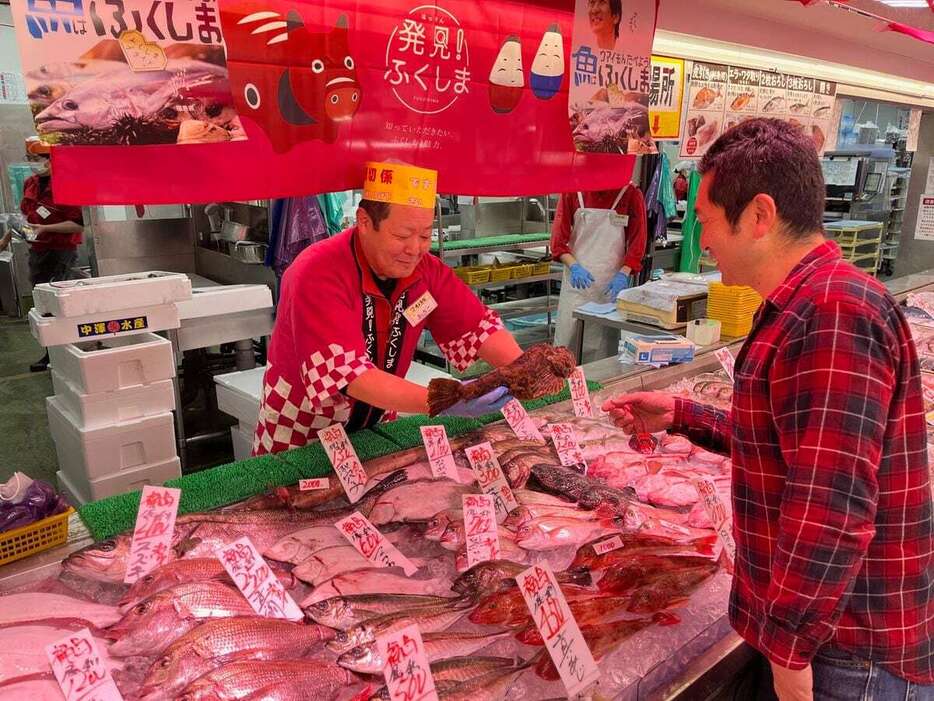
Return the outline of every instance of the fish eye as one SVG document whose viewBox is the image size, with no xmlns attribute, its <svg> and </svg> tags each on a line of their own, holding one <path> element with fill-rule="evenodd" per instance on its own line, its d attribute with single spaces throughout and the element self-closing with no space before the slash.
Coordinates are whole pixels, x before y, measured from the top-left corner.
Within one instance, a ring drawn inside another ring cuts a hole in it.
<svg viewBox="0 0 934 701">
<path fill-rule="evenodd" d="M 331 96 L 330 101 L 331 103 L 336 105 L 339 101 L 339 97 L 336 94 Z"/>
<path fill-rule="evenodd" d="M 324 62 L 320 59 L 315 59 L 311 64 L 311 68 L 314 73 L 319 74 L 325 70 L 325 66 Z"/>
<path fill-rule="evenodd" d="M 151 584 L 155 579 L 154 575 L 150 574 L 145 576 L 142 580 L 144 584 Z"/>
<path fill-rule="evenodd" d="M 163 669 L 167 668 L 170 664 L 171 660 L 168 656 L 163 656 L 159 661 L 159 667 Z"/>
<path fill-rule="evenodd" d="M 73 100 L 70 99 L 63 102 L 62 106 L 65 110 L 74 111 L 78 110 L 78 104 Z"/>
<path fill-rule="evenodd" d="M 133 609 L 135 614 L 141 615 L 145 614 L 148 610 L 149 606 L 148 602 L 144 602 L 139 604 Z"/>
<path fill-rule="evenodd" d="M 100 549 L 105 552 L 108 552 L 114 550 L 116 546 L 116 542 L 112 540 L 108 540 L 103 542 L 100 546 Z M 73 109 L 68 107 L 66 102 L 66 108 L 69 109 Z M 78 108 L 76 105 L 74 109 Z M 68 102 L 72 101 L 67 101 Z"/>
<path fill-rule="evenodd" d="M 51 91 L 50 87 L 46 85 L 41 85 L 36 91 L 39 95 L 46 96 L 50 95 Z"/>
<path fill-rule="evenodd" d="M 347 69 L 351 70 L 354 68 L 355 64 L 351 56 L 346 56 L 344 60 L 344 64 Z"/>
</svg>

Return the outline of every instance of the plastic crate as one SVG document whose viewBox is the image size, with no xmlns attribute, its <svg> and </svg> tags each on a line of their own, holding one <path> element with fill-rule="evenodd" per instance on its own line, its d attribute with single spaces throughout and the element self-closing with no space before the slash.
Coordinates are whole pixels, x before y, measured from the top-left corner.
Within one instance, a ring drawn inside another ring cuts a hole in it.
<svg viewBox="0 0 934 701">
<path fill-rule="evenodd" d="M 513 275 L 513 279 L 521 279 L 531 277 L 533 274 L 534 266 L 531 264 L 523 264 L 514 266 Z"/>
<path fill-rule="evenodd" d="M 68 535 L 68 519 L 74 512 L 74 508 L 69 508 L 64 512 L 16 529 L 11 530 L 0 534 L 0 566 L 49 549 L 65 543 Z"/>
<path fill-rule="evenodd" d="M 515 277 L 513 273 L 517 266 L 513 266 L 501 266 L 495 267 L 490 270 L 490 282 L 501 282 L 509 280 Z"/>
<path fill-rule="evenodd" d="M 545 262 L 536 263 L 532 265 L 532 271 L 531 275 L 535 276 L 548 274 L 551 270 L 551 261 L 543 261 Z"/>
<path fill-rule="evenodd" d="M 461 266 L 454 269 L 455 274 L 466 283 L 469 285 L 484 283 L 490 281 L 490 275 L 491 269 L 487 266 Z"/>
<path fill-rule="evenodd" d="M 825 224 L 825 232 L 842 246 L 877 241 L 881 242 L 884 230 L 884 222 L 841 220 Z"/>
</svg>

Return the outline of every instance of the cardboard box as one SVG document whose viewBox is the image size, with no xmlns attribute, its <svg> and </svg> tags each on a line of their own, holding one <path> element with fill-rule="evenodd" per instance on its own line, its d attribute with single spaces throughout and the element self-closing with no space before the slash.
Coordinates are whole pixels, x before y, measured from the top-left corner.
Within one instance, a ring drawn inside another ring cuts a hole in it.
<svg viewBox="0 0 934 701">
<path fill-rule="evenodd" d="M 621 342 L 622 350 L 632 355 L 636 363 L 643 364 L 668 364 L 689 362 L 694 359 L 695 344 L 683 337 L 669 334 L 659 334 L 655 335 L 634 335 L 626 338 Z"/>
</svg>

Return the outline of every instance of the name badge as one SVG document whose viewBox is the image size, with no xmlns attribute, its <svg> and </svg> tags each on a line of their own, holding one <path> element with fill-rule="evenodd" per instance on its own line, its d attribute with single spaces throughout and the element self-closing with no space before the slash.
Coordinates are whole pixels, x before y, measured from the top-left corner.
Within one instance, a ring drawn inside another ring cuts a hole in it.
<svg viewBox="0 0 934 701">
<path fill-rule="evenodd" d="M 437 308 L 438 304 L 430 293 L 427 291 L 422 295 L 410 306 L 402 313 L 413 328 L 419 324 Z"/>
<path fill-rule="evenodd" d="M 49 218 L 51 211 L 45 207 L 40 205 L 36 210 L 37 214 L 43 219 Z"/>
<path fill-rule="evenodd" d="M 610 220 L 612 225 L 622 228 L 627 227 L 629 218 L 628 215 L 621 215 L 611 211 L 610 216 Z"/>
</svg>

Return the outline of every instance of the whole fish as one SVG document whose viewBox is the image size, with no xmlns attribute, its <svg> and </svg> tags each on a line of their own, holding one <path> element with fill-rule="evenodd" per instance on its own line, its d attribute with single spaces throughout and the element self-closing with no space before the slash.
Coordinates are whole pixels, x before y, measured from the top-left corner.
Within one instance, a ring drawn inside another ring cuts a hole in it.
<svg viewBox="0 0 934 701">
<path fill-rule="evenodd" d="M 393 522 L 429 521 L 440 509 L 455 509 L 461 506 L 461 496 L 475 491 L 472 486 L 443 479 L 435 479 L 403 484 L 388 491 L 379 498 L 369 516 L 369 520 L 377 526 Z"/>
<path fill-rule="evenodd" d="M 34 625 L 19 625 L 0 629 L 0 687 L 31 679 L 39 679 L 46 675 L 52 680 L 53 677 L 46 651 L 47 646 L 57 642 L 67 635 L 84 627 L 79 621 L 70 626 Z M 104 639 L 95 638 L 105 668 L 111 671 L 123 668 L 123 662 L 110 658 Z"/>
<path fill-rule="evenodd" d="M 666 557 L 643 554 L 635 557 L 628 563 L 620 563 L 605 572 L 604 576 L 598 581 L 598 589 L 603 592 L 622 594 L 639 587 L 648 585 L 673 572 L 684 570 L 691 570 L 699 567 L 705 570 L 712 564 L 708 558 L 687 556 L 681 557 Z"/>
<path fill-rule="evenodd" d="M 521 505 L 508 514 L 502 524 L 504 528 L 511 529 L 517 531 L 523 526 L 529 524 L 537 518 L 552 517 L 558 517 L 585 520 L 592 520 L 601 516 L 608 517 L 613 515 L 610 509 L 601 513 L 600 509 L 593 511 L 583 510 L 572 504 L 558 507 L 554 506 L 545 506 L 537 504 Z"/>
<path fill-rule="evenodd" d="M 538 491 L 527 489 L 517 489 L 512 491 L 519 503 L 523 505 L 534 505 L 564 507 L 575 506 L 575 502 L 563 497 Z"/>
<path fill-rule="evenodd" d="M 510 631 L 491 634 L 469 635 L 444 631 L 435 633 L 426 633 L 422 635 L 426 657 L 431 662 L 452 658 L 462 658 L 492 644 L 496 641 L 510 635 Z M 361 674 L 381 674 L 386 663 L 384 658 L 380 655 L 377 644 L 373 641 L 353 648 L 340 656 L 337 661 L 339 665 Z"/>
<path fill-rule="evenodd" d="M 654 618 L 640 618 L 586 626 L 580 630 L 595 661 L 599 661 L 609 652 L 617 648 L 620 643 L 654 623 Z M 550 656 L 546 653 L 538 657 L 535 669 L 536 674 L 545 680 L 554 681 L 559 680 L 560 676 Z"/>
<path fill-rule="evenodd" d="M 9 685 L 0 686 L 0 701 L 23 701 L 27 699 L 31 701 L 60 701 L 64 698 L 58 682 L 50 674 L 50 677 L 13 683 Z"/>
<path fill-rule="evenodd" d="M 526 565 L 504 560 L 497 560 L 478 563 L 458 576 L 451 585 L 451 590 L 461 596 L 476 600 L 480 598 L 515 586 L 515 577 L 526 569 Z M 588 571 L 584 568 L 570 568 L 566 570 L 554 573 L 559 584 L 571 584 L 581 586 L 589 586 L 592 580 Z"/>
<path fill-rule="evenodd" d="M 331 699 L 343 688 L 357 680 L 353 674 L 328 661 L 320 660 L 252 660 L 229 663 L 211 671 L 188 686 L 181 695 L 177 697 L 179 701 L 231 701 L 262 693 L 255 698 L 272 698 L 264 693 L 269 688 L 276 689 L 278 694 L 291 693 L 300 695 L 285 698 L 316 699 Z M 295 687 L 291 692 L 288 687 Z"/>
<path fill-rule="evenodd" d="M 497 553 L 497 557 L 504 560 L 508 560 L 517 563 L 526 563 L 530 554 L 518 545 L 514 539 L 504 537 L 505 533 L 500 538 L 499 549 Z M 457 552 L 455 559 L 455 567 L 458 573 L 466 572 L 469 568 L 469 560 L 467 554 L 466 543 Z"/>
<path fill-rule="evenodd" d="M 505 671 L 516 667 L 517 662 L 514 658 L 491 657 L 461 657 L 441 661 L 430 664 L 431 674 L 435 684 L 436 691 L 440 694 L 447 692 L 453 692 L 457 686 L 467 681 L 494 671 Z M 387 701 L 391 699 L 388 687 L 382 686 L 371 696 L 369 700 Z"/>
<path fill-rule="evenodd" d="M 102 73 L 110 73 L 118 69 L 124 69 L 126 65 L 116 61 L 93 59 L 80 59 L 75 61 L 42 65 L 26 73 L 24 77 L 27 85 L 29 102 L 31 107 L 40 111 L 64 95 L 77 85 Z"/>
<path fill-rule="evenodd" d="M 622 515 L 626 509 L 634 500 L 634 493 L 627 489 L 621 490 L 610 487 L 589 478 L 571 469 L 558 466 L 541 464 L 533 466 L 531 479 L 545 491 L 563 496 L 577 503 L 584 509 L 594 509 L 602 503 L 613 509 L 615 513 Z"/>
<path fill-rule="evenodd" d="M 262 554 L 265 558 L 288 563 L 299 564 L 321 550 L 348 545 L 348 541 L 342 533 L 331 525 L 320 525 L 302 529 L 286 535 L 264 550 Z"/>
<path fill-rule="evenodd" d="M 497 669 L 480 675 L 462 683 L 450 690 L 446 690 L 439 693 L 439 701 L 475 701 L 479 699 L 486 701 L 500 701 L 504 699 L 519 677 L 530 666 L 528 662 L 515 667 L 504 669 Z"/>
<path fill-rule="evenodd" d="M 436 693 L 440 695 L 444 693 L 451 692 L 463 682 L 449 680 L 445 681 L 435 680 L 434 684 Z M 369 696 L 367 701 L 392 701 L 392 697 L 387 686 L 382 686 Z"/>
<path fill-rule="evenodd" d="M 362 555 L 352 546 L 346 544 L 342 546 L 321 550 L 294 568 L 293 573 L 297 578 L 312 585 L 317 586 L 338 575 L 348 572 L 362 570 L 377 569 L 381 567 Z M 409 559 L 418 569 L 425 565 L 424 561 L 417 559 Z"/>
<path fill-rule="evenodd" d="M 578 624 L 584 626 L 603 622 L 616 621 L 624 618 L 628 615 L 627 608 L 631 600 L 629 596 L 611 596 L 582 593 L 568 597 L 568 606 Z M 530 615 L 513 627 L 522 628 L 515 638 L 520 642 L 529 645 L 543 645 L 542 638 Z"/>
<path fill-rule="evenodd" d="M 364 594 L 396 594 L 437 595 L 447 590 L 447 580 L 443 578 L 424 580 L 417 580 L 405 576 L 401 568 L 385 568 L 377 570 L 366 570 L 349 572 L 336 576 L 315 588 L 313 592 L 299 604 L 304 609 L 315 603 L 337 596 Z"/>
<path fill-rule="evenodd" d="M 449 527 L 459 524 L 463 525 L 463 512 L 459 509 L 446 509 L 436 513 L 428 521 L 423 537 L 428 540 L 437 542 L 441 541 L 444 534 Z"/>
<path fill-rule="evenodd" d="M 70 625 L 76 622 L 81 622 L 90 627 L 97 629 L 106 628 L 120 620 L 120 612 L 116 606 L 103 605 L 59 594 L 49 593 L 34 593 L 28 592 L 0 596 L 0 628 L 24 624 L 57 625 Z"/>
<path fill-rule="evenodd" d="M 439 606 L 456 603 L 458 599 L 437 596 L 376 594 L 364 594 L 349 596 L 338 596 L 312 604 L 305 608 L 306 615 L 317 623 L 336 629 L 345 630 L 372 618 L 412 608 L 428 606 Z"/>
<path fill-rule="evenodd" d="M 579 548 L 569 569 L 580 568 L 596 571 L 607 569 L 644 555 L 675 555 L 682 553 L 693 555 L 709 555 L 712 541 L 709 539 L 688 544 L 682 544 L 670 538 L 636 532 L 634 533 L 622 533 L 618 535 L 622 544 L 619 548 L 599 555 L 593 547 L 607 538 L 600 538 Z"/>
<path fill-rule="evenodd" d="M 529 611 L 525 600 L 517 586 L 513 586 L 507 589 L 493 593 L 481 600 L 470 614 L 469 619 L 473 622 L 479 624 L 512 627 L 525 624 L 529 619 Z M 579 599 L 589 599 L 594 597 L 595 593 L 588 588 L 565 584 L 561 588 L 564 595 L 569 602 Z"/>
<path fill-rule="evenodd" d="M 160 701 L 172 699 L 198 678 L 230 661 L 252 659 L 299 659 L 322 646 L 331 636 L 331 631 L 324 627 L 261 617 L 234 617 L 208 621 L 190 631 L 172 643 L 152 665 L 139 692 L 142 701 Z"/>
<path fill-rule="evenodd" d="M 650 613 L 659 611 L 670 606 L 677 605 L 687 600 L 688 596 L 701 584 L 720 568 L 716 562 L 708 561 L 704 564 L 686 568 L 681 568 L 658 577 L 648 584 L 634 591 L 631 596 L 631 601 L 627 610 L 634 613 Z"/>
<path fill-rule="evenodd" d="M 463 604 L 454 605 L 447 604 L 438 606 L 411 608 L 367 620 L 346 630 L 336 632 L 334 638 L 326 644 L 328 649 L 337 654 L 342 654 L 360 645 L 375 641 L 377 637 L 405 627 L 413 623 L 418 624 L 420 632 L 425 633 L 441 631 L 446 629 L 466 614 L 467 610 Z"/>
<path fill-rule="evenodd" d="M 600 536 L 614 534 L 620 532 L 620 528 L 613 519 L 600 519 L 588 520 L 558 516 L 544 516 L 532 520 L 519 528 L 516 535 L 516 544 L 525 550 L 540 551 L 551 550 L 570 545 L 578 546 Z"/>
<path fill-rule="evenodd" d="M 134 607 L 115 625 L 108 629 L 107 636 L 115 639 L 110 652 L 116 656 L 153 655 L 159 654 L 174 641 L 202 622 L 214 618 L 224 618 L 254 615 L 253 609 L 238 590 L 224 583 L 214 581 L 181 584 L 158 593 Z"/>
</svg>

